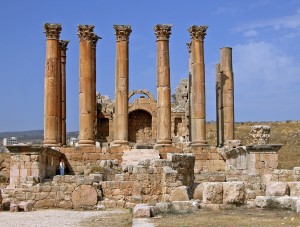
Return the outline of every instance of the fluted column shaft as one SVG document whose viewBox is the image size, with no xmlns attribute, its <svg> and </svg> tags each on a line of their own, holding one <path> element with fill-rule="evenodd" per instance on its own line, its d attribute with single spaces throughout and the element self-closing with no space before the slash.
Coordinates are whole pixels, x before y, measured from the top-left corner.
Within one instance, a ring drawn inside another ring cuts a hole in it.
<svg viewBox="0 0 300 227">
<path fill-rule="evenodd" d="M 192 58 L 191 47 L 192 43 L 190 41 L 188 44 L 187 42 L 187 46 L 189 55 L 189 86 L 188 84 L 189 88 L 189 95 L 188 93 L 189 101 L 189 120 L 188 118 L 189 122 L 189 141 L 192 141 L 191 124 L 191 113 L 192 103 L 193 103 L 191 94 L 193 93 L 192 86 Z"/>
<path fill-rule="evenodd" d="M 131 32 L 131 26 L 127 25 L 114 25 L 115 32 L 116 38 L 116 56 L 115 93 L 115 108 L 114 141 L 115 144 L 128 144 L 128 94 L 129 72 L 129 36 Z"/>
<path fill-rule="evenodd" d="M 66 145 L 66 52 L 69 41 L 65 40 L 61 40 L 60 43 L 61 63 L 61 141 L 62 145 Z"/>
<path fill-rule="evenodd" d="M 192 25 L 188 31 L 190 32 L 192 43 L 191 54 L 192 52 L 192 90 L 191 97 L 192 101 L 191 110 L 191 128 L 192 138 L 191 145 L 196 146 L 207 145 L 206 136 L 206 122 L 205 99 L 205 74 L 204 51 L 204 39 L 206 34 L 207 26 L 198 26 Z"/>
<path fill-rule="evenodd" d="M 222 73 L 222 105 L 223 109 L 224 137 L 224 142 L 228 140 L 234 140 L 234 85 L 233 80 L 232 59 L 232 48 L 228 47 L 221 48 L 221 50 L 220 70 Z"/>
<path fill-rule="evenodd" d="M 171 32 L 171 25 L 163 25 L 158 24 L 154 28 L 156 36 L 157 58 L 156 56 L 157 79 L 157 139 L 156 143 L 159 145 L 171 145 L 171 102 L 170 79 L 170 73 L 169 50 L 169 39 Z"/>
<path fill-rule="evenodd" d="M 216 119 L 217 137 L 217 146 L 220 146 L 224 144 L 224 133 L 223 124 L 224 126 L 223 119 L 223 114 L 222 99 L 223 101 L 222 94 L 222 74 L 220 70 L 220 64 L 217 64 L 216 67 Z"/>
<path fill-rule="evenodd" d="M 53 24 L 45 23 L 44 28 L 47 37 L 46 46 L 46 61 L 45 65 L 44 102 L 44 140 L 43 142 L 45 146 L 60 146 L 58 139 L 58 128 L 59 108 L 58 101 L 59 103 L 58 85 L 60 84 L 59 80 L 60 76 L 60 70 L 59 63 L 60 65 L 59 46 L 59 38 L 61 30 L 61 24 Z"/>
<path fill-rule="evenodd" d="M 95 139 L 94 128 L 94 123 L 95 115 L 93 99 L 92 97 L 96 94 L 93 91 L 94 86 L 93 83 L 93 74 L 92 47 L 93 30 L 94 26 L 90 25 L 78 25 L 78 36 L 80 40 L 80 61 L 79 66 L 80 70 L 79 83 L 80 81 L 79 100 L 80 115 L 79 128 L 79 146 L 92 146 L 95 144 L 94 137 Z"/>
</svg>

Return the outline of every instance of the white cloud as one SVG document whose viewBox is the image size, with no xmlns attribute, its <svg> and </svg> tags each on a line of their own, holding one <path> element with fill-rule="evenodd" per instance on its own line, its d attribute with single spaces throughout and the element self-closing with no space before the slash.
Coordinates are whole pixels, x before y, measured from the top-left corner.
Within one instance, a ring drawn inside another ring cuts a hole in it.
<svg viewBox="0 0 300 227">
<path fill-rule="evenodd" d="M 233 15 L 240 11 L 240 9 L 236 6 L 222 6 L 220 7 L 219 7 L 214 11 L 211 13 L 214 15 Z"/>
</svg>

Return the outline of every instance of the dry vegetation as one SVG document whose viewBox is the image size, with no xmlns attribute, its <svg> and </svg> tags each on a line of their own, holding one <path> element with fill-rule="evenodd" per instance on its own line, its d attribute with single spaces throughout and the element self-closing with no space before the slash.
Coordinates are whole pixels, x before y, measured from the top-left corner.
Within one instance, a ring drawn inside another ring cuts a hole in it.
<svg viewBox="0 0 300 227">
<path fill-rule="evenodd" d="M 236 139 L 240 139 L 243 145 L 247 145 L 251 144 L 251 139 L 249 135 L 250 127 L 254 125 L 262 125 L 262 124 L 271 126 L 270 143 L 277 144 L 283 144 L 283 147 L 279 151 L 279 164 L 278 168 L 285 169 L 291 169 L 296 166 L 300 166 L 300 121 L 287 121 L 285 122 L 254 122 L 236 123 L 235 128 L 235 132 Z M 210 145 L 215 146 L 216 144 L 216 130 L 215 123 L 207 123 L 207 134 L 208 140 Z"/>
</svg>

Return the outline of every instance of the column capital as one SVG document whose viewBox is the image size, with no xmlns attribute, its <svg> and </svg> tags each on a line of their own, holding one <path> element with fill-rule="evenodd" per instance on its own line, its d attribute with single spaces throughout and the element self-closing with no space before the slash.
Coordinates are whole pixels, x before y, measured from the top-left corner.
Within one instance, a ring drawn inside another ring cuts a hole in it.
<svg viewBox="0 0 300 227">
<path fill-rule="evenodd" d="M 188 30 L 188 31 L 190 34 L 192 40 L 197 40 L 204 41 L 204 39 L 206 35 L 206 31 L 208 27 L 209 26 L 200 26 L 192 25 Z"/>
<path fill-rule="evenodd" d="M 99 39 L 103 39 L 102 38 L 94 33 L 93 32 L 92 39 L 92 48 L 95 49 L 96 49 L 96 46 Z"/>
<path fill-rule="evenodd" d="M 191 53 L 192 42 L 185 43 L 187 44 L 187 46 L 188 52 Z"/>
<path fill-rule="evenodd" d="M 49 39 L 54 39 L 58 40 L 60 35 L 61 29 L 62 31 L 61 24 L 49 23 L 45 23 L 44 26 L 44 33 L 46 34 L 46 38 Z"/>
<path fill-rule="evenodd" d="M 168 41 L 171 34 L 171 29 L 173 25 L 167 24 L 157 24 L 154 28 L 155 34 L 158 42 L 158 40 L 163 40 Z"/>
<path fill-rule="evenodd" d="M 66 52 L 66 51 L 68 48 L 67 49 L 68 43 L 71 41 L 67 40 L 59 40 L 59 44 L 61 49 L 61 51 Z"/>
<path fill-rule="evenodd" d="M 77 34 L 80 40 L 92 40 L 93 36 L 94 35 L 93 30 L 95 26 L 93 25 L 78 25 L 78 30 Z"/>
<path fill-rule="evenodd" d="M 113 27 L 115 30 L 116 39 L 117 42 L 122 41 L 127 41 L 129 40 L 129 36 L 132 31 L 131 26 L 129 25 L 113 25 Z"/>
</svg>

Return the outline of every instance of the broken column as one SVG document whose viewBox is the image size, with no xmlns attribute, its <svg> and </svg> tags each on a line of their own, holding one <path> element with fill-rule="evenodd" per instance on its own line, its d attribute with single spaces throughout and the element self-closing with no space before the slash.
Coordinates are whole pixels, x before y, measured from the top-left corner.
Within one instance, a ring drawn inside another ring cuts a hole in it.
<svg viewBox="0 0 300 227">
<path fill-rule="evenodd" d="M 223 118 L 223 130 L 224 142 L 228 140 L 234 140 L 234 83 L 233 79 L 232 60 L 232 48 L 228 47 L 223 47 L 225 48 L 221 48 L 220 73 L 221 72 L 222 77 L 221 81 L 222 91 L 222 104 L 223 114 L 222 112 Z"/>
<path fill-rule="evenodd" d="M 61 62 L 61 139 L 62 145 L 66 145 L 66 54 L 67 48 L 69 41 L 65 40 L 60 40 L 59 45 L 60 43 Z"/>
<path fill-rule="evenodd" d="M 114 144 L 128 144 L 128 99 L 129 67 L 129 49 L 128 51 L 129 36 L 131 32 L 131 26 L 127 25 L 114 25 L 115 32 L 116 38 L 116 76 L 115 74 L 116 79 L 115 84 L 116 82 L 115 91 L 115 121 L 114 128 L 115 126 L 114 135 Z"/>
<path fill-rule="evenodd" d="M 59 77 L 60 79 L 60 69 L 59 38 L 61 30 L 61 24 L 53 24 L 47 23 L 43 26 L 45 31 L 47 40 L 46 43 L 46 55 L 45 74 L 44 112 L 44 140 L 43 142 L 44 146 L 60 146 L 57 135 L 59 134 L 58 128 L 59 108 L 58 102 L 59 104 L 58 84 L 60 84 Z"/>
<path fill-rule="evenodd" d="M 92 91 L 94 95 L 92 95 L 92 103 L 94 103 L 94 123 L 93 121 L 94 126 L 93 127 L 95 137 L 97 133 L 97 108 L 96 91 L 96 48 L 98 40 L 102 38 L 100 37 L 95 34 L 93 34 L 92 43 L 92 70 L 93 72 L 92 81 L 93 79 L 92 83 L 93 87 Z"/>
<path fill-rule="evenodd" d="M 172 25 L 159 24 L 154 27 L 156 37 L 157 55 L 156 61 L 157 73 L 157 139 L 156 143 L 159 145 L 171 145 L 171 104 L 170 81 L 170 74 L 169 51 L 169 38 L 171 33 L 171 29 Z"/>
<path fill-rule="evenodd" d="M 204 39 L 206 34 L 207 26 L 198 26 L 192 25 L 188 30 L 190 34 L 192 42 L 191 52 L 192 54 L 192 72 L 191 95 L 191 99 L 192 101 L 190 117 L 191 115 L 191 138 L 192 136 L 191 145 L 194 146 L 202 146 L 207 145 L 206 136 L 206 127 L 205 104 L 205 75 L 204 52 Z"/>
<path fill-rule="evenodd" d="M 92 40 L 94 36 L 93 30 L 95 26 L 91 25 L 78 25 L 78 35 L 80 42 L 80 78 L 79 99 L 80 103 L 79 108 L 80 115 L 79 128 L 79 146 L 92 146 L 95 144 L 94 137 L 95 139 L 94 128 L 94 123 L 95 115 L 93 99 L 92 97 L 96 95 L 93 91 L 94 86 L 93 83 L 94 82 L 93 78 L 94 70 L 93 72 L 92 49 Z"/>
</svg>

